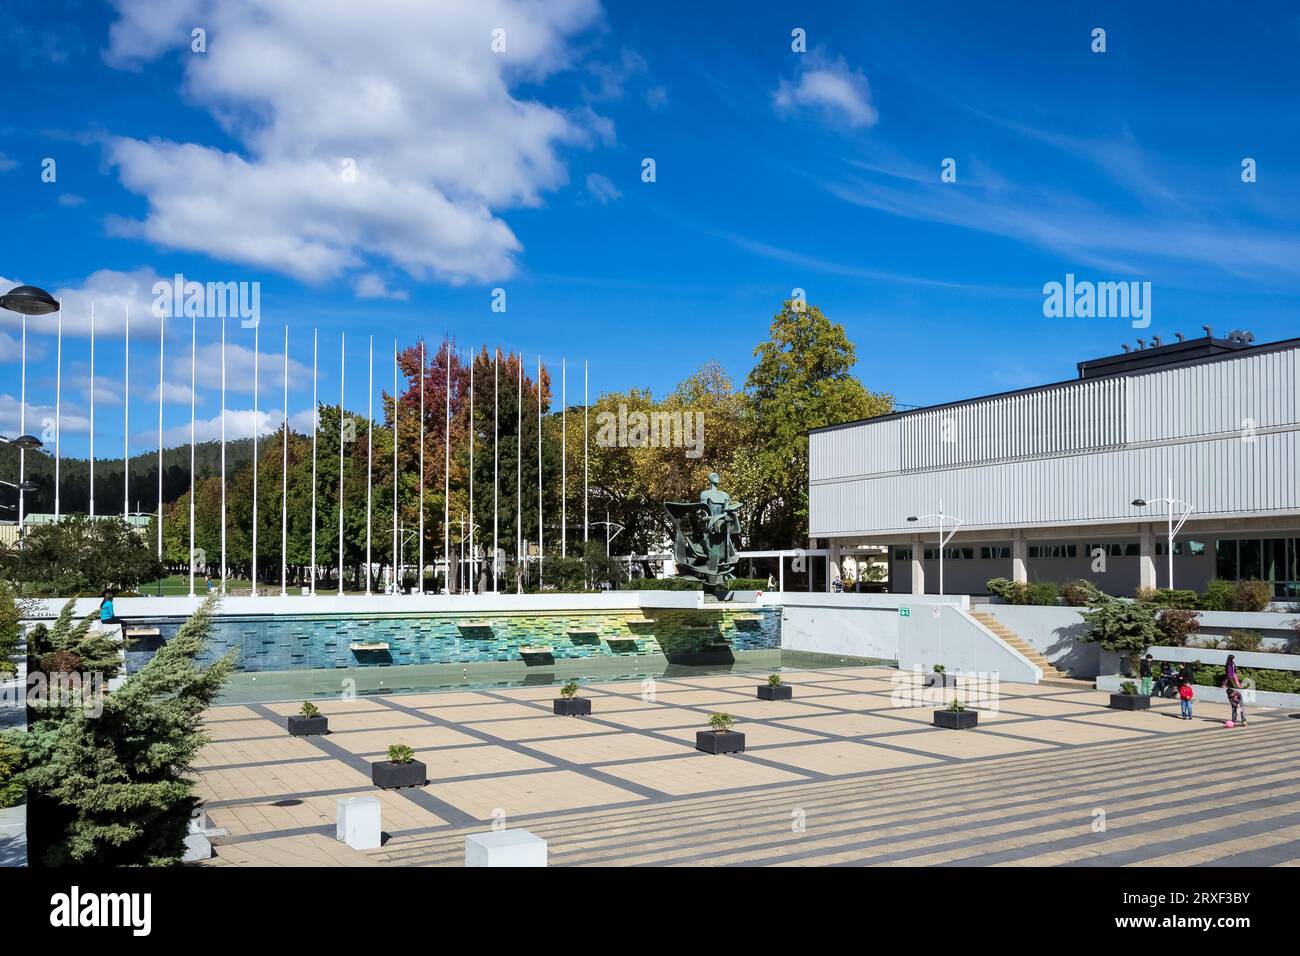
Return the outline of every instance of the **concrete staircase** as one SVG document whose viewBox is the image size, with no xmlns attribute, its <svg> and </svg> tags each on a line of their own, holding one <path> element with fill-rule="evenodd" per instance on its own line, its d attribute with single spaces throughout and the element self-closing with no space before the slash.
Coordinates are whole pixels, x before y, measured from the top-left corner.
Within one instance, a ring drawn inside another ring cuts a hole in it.
<svg viewBox="0 0 1300 956">
<path fill-rule="evenodd" d="M 1042 653 L 1035 649 L 990 614 L 982 612 L 972 612 L 971 616 L 990 631 L 1042 670 L 1044 681 L 1054 681 L 1069 680 L 1068 675 L 1055 668 Z"/>
</svg>

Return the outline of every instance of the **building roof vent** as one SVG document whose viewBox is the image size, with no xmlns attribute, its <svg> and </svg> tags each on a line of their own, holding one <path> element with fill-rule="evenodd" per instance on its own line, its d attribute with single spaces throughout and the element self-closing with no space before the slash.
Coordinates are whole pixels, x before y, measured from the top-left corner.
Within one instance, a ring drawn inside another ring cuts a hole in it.
<svg viewBox="0 0 1300 956">
<path fill-rule="evenodd" d="M 1228 336 L 1228 341 L 1240 345 L 1248 345 L 1253 343 L 1255 337 L 1252 332 L 1240 330 L 1232 330 Z"/>
</svg>

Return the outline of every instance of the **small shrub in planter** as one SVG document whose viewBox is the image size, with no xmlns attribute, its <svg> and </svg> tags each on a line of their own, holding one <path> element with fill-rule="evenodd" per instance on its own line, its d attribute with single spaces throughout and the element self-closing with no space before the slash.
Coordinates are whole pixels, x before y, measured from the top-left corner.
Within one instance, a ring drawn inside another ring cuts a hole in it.
<svg viewBox="0 0 1300 956">
<path fill-rule="evenodd" d="M 933 725 L 945 729 L 971 729 L 977 726 L 978 716 L 977 711 L 967 709 L 958 699 L 954 698 L 947 708 L 933 712 Z"/>
<path fill-rule="evenodd" d="M 288 729 L 290 734 L 294 736 L 300 736 L 323 735 L 328 733 L 328 718 L 320 713 L 319 709 L 310 702 L 303 702 L 298 715 L 288 717 Z"/>
<path fill-rule="evenodd" d="M 1252 630 L 1234 629 L 1229 634 L 1225 643 L 1226 650 L 1241 652 L 1260 652 L 1263 648 L 1263 639 L 1260 633 Z"/>
<path fill-rule="evenodd" d="M 577 697 L 579 686 L 576 681 L 569 681 L 560 688 L 560 698 L 555 699 L 553 703 L 553 711 L 555 715 L 576 716 L 591 715 L 591 699 Z"/>
<path fill-rule="evenodd" d="M 424 763 L 414 759 L 414 749 L 404 744 L 395 744 L 388 747 L 388 760 L 372 763 L 372 783 L 383 789 L 396 789 L 405 787 L 422 786 L 427 782 L 427 769 Z"/>
<path fill-rule="evenodd" d="M 1119 692 L 1110 694 L 1110 708 L 1125 710 L 1148 710 L 1150 705 L 1150 698 L 1139 693 L 1137 685 L 1130 681 L 1121 683 Z"/>
<path fill-rule="evenodd" d="M 731 730 L 736 718 L 726 713 L 715 713 L 709 717 L 710 730 L 697 732 L 696 749 L 709 754 L 722 754 L 745 751 L 745 734 Z"/>
<path fill-rule="evenodd" d="M 773 701 L 778 700 L 792 700 L 792 687 L 783 683 L 780 674 L 773 673 L 768 676 L 766 685 L 758 685 L 757 692 L 758 699 Z"/>
<path fill-rule="evenodd" d="M 1068 606 L 1077 607 L 1090 607 L 1096 600 L 1100 593 L 1099 589 L 1089 581 L 1081 579 L 1068 582 L 1061 587 L 1060 594 L 1062 598 Z"/>
</svg>

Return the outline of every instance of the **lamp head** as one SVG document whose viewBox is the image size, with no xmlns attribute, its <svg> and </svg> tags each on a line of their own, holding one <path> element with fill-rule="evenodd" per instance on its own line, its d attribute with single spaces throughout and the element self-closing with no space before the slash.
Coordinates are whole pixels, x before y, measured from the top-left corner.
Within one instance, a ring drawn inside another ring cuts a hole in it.
<svg viewBox="0 0 1300 956">
<path fill-rule="evenodd" d="M 1139 498 L 1132 500 L 1131 504 L 1136 507 L 1145 507 L 1148 503 L 1146 500 Z"/>
<path fill-rule="evenodd" d="M 27 315 L 45 315 L 59 310 L 59 304 L 47 291 L 34 286 L 24 285 L 13 288 L 8 294 L 0 296 L 0 307 Z"/>
<path fill-rule="evenodd" d="M 914 522 L 918 521 L 918 517 L 916 516 L 910 516 L 905 519 L 909 522 Z"/>
</svg>

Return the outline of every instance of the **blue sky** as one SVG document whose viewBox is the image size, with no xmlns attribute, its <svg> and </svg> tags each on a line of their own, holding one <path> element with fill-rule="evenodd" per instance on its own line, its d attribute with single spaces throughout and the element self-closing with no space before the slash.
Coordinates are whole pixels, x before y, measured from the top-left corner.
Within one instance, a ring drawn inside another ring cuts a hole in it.
<svg viewBox="0 0 1300 956">
<path fill-rule="evenodd" d="M 1300 334 L 1292 303 L 1300 286 L 1297 61 L 1300 19 L 1289 5 L 1062 3 L 988 12 L 965 4 L 607 3 L 594 0 L 329 3 L 150 0 L 101 4 L 12 0 L 0 16 L 5 97 L 0 158 L 6 227 L 0 240 L 0 278 L 38 284 L 65 297 L 63 448 L 84 454 L 88 300 L 97 308 L 96 444 L 122 446 L 121 310 L 132 308 L 132 448 L 156 443 L 157 321 L 148 312 L 155 277 L 261 284 L 264 407 L 279 402 L 282 327 L 291 327 L 292 415 L 307 420 L 312 329 L 320 329 L 322 397 L 337 401 L 339 335 L 348 335 L 347 403 L 365 411 L 365 337 L 376 337 L 378 383 L 391 382 L 391 343 L 452 333 L 464 347 L 498 342 L 557 366 L 567 356 L 574 398 L 589 360 L 593 392 L 644 386 L 660 394 L 711 358 L 741 381 L 780 301 L 799 287 L 857 342 L 861 380 L 910 404 L 927 404 L 1073 377 L 1075 361 L 1111 353 L 1140 336 L 1250 328 L 1261 342 Z M 1153 323 L 1141 331 L 1124 319 L 1044 318 L 1042 286 L 1065 278 L 1151 282 Z M 188 434 L 188 321 L 174 320 L 167 342 L 167 443 Z M 54 401 L 54 342 L 49 319 L 29 324 L 28 416 L 46 416 Z M 229 328 L 231 434 L 252 428 L 248 329 Z M 17 433 L 17 317 L 0 312 L 0 433 Z M 218 411 L 214 321 L 200 322 L 199 416 L 211 430 Z M 939 181 L 944 159 L 956 160 L 956 183 Z M 507 312 L 490 310 L 494 288 L 506 289 Z M 791 51 L 793 29 L 806 30 L 806 53 Z M 206 52 L 191 50 L 193 27 L 205 29 Z M 1242 182 L 1244 158 L 1256 160 L 1257 182 Z M 641 181 L 644 158 L 655 159 L 656 182 Z M 1096 27 L 1106 30 L 1106 52 L 1091 52 Z M 505 28 L 505 53 L 490 50 L 496 27 Z M 56 182 L 42 182 L 44 160 L 56 161 Z"/>
</svg>

